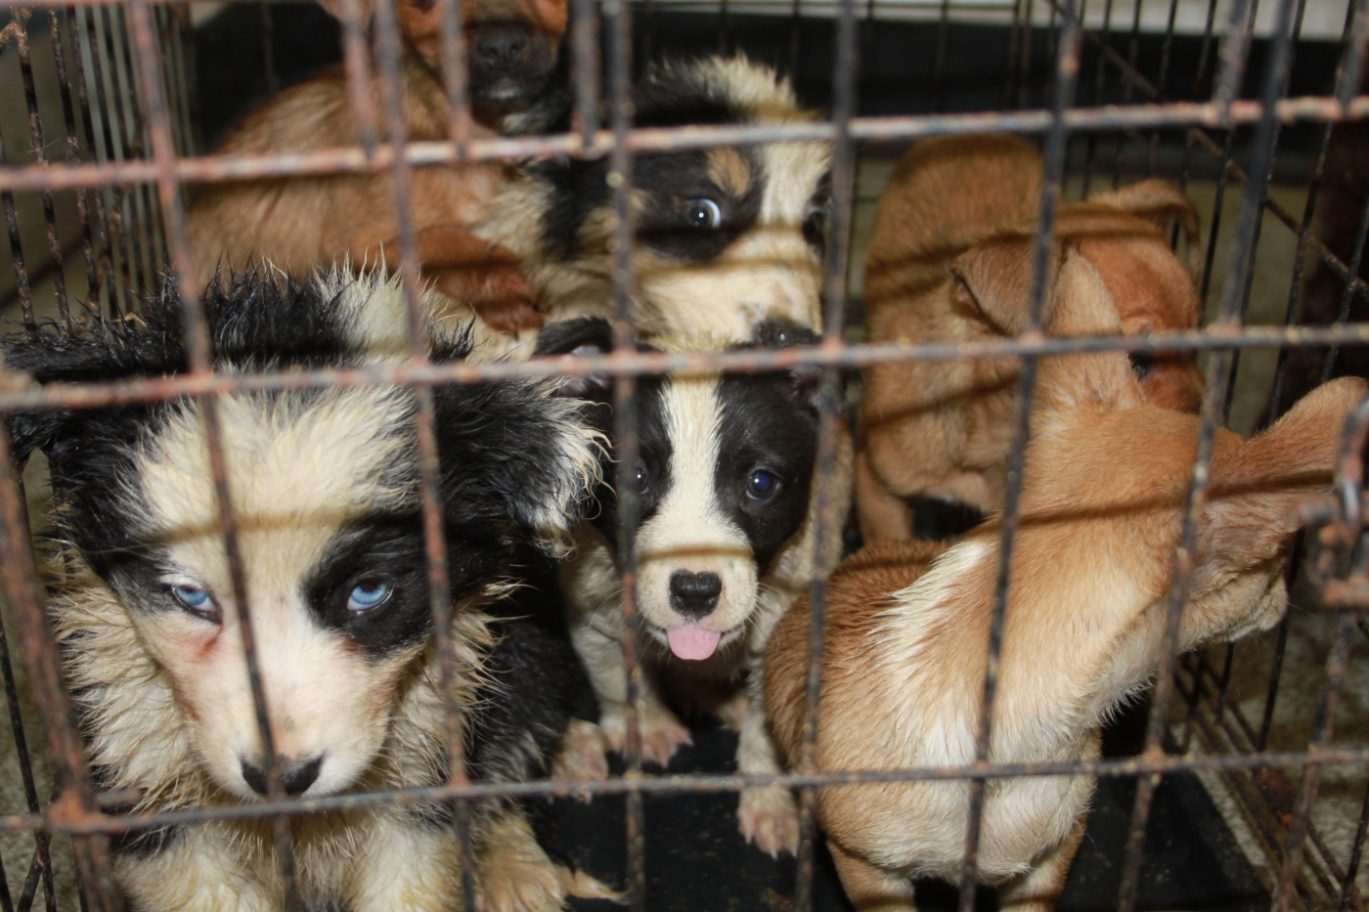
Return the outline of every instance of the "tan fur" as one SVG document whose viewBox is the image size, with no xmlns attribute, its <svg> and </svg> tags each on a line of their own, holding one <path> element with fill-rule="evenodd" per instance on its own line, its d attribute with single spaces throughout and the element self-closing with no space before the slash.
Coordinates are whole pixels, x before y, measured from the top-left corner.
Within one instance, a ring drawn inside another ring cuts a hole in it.
<svg viewBox="0 0 1369 912">
<path fill-rule="evenodd" d="M 194 287 L 203 288 L 218 266 L 240 268 L 261 255 L 291 274 L 299 277 L 345 256 L 359 265 L 398 261 L 400 228 L 396 193 L 389 168 L 374 172 L 223 182 L 208 186 L 193 198 L 188 220 Z M 470 226 L 487 214 L 506 177 L 499 163 L 420 166 L 411 170 L 410 210 L 424 276 L 464 315 L 471 306 L 490 327 L 509 334 L 540 325 L 530 290 L 510 254 L 472 235 Z M 359 146 L 362 138 L 345 73 L 340 64 L 284 91 L 247 116 L 215 150 L 216 155 L 291 154 Z M 397 4 L 405 44 L 398 92 L 408 141 L 446 140 L 453 114 L 440 76 L 436 3 L 426 12 L 416 3 Z M 477 2 L 462 4 L 466 27 L 495 17 L 539 23 L 558 42 L 566 27 L 566 5 L 560 0 L 519 0 L 515 3 Z M 378 117 L 374 135 L 384 136 L 384 97 L 379 84 L 365 86 Z M 496 136 L 494 124 L 471 123 L 472 136 Z"/>
<path fill-rule="evenodd" d="M 1198 434 L 1198 418 L 1149 404 L 1121 352 L 1043 359 L 1012 564 L 989 759 L 1001 763 L 1071 761 L 1097 757 L 1098 729 L 1107 713 L 1145 684 L 1158 660 L 1172 565 Z M 973 762 L 1001 531 L 993 520 L 952 546 L 922 542 L 874 542 L 842 565 L 829 583 L 816 763 L 821 770 L 892 770 Z M 1283 546 L 1298 526 L 1297 503 L 1329 486 L 1344 417 L 1365 393 L 1365 382 L 1345 379 L 1319 388 L 1273 429 L 1248 441 L 1224 430 L 1215 438 L 1208 502 L 1200 515 L 1190 588 L 1180 628 L 1180 650 L 1271 628 L 1285 611 Z M 968 788 L 966 781 L 927 781 L 824 788 L 817 808 L 844 882 L 859 912 L 913 910 L 910 878 L 923 874 L 958 880 L 965 840 Z M 1085 775 L 991 780 L 986 792 L 977 872 L 981 881 L 1001 884 L 1005 909 L 1051 910 L 1075 849 L 1093 785 Z M 777 742 L 790 765 L 798 760 L 807 651 L 808 606 L 803 602 L 778 623 L 766 654 L 765 702 Z M 1115 333 L 1117 320 L 1099 272 L 1078 254 L 1067 254 L 1050 304 L 1062 331 Z"/>
<path fill-rule="evenodd" d="M 976 342 L 1006 335 L 1006 329 L 983 312 L 983 297 L 1001 298 L 1004 306 L 1024 312 L 1030 299 L 1033 239 L 1042 189 L 1042 162 L 1036 148 L 1016 137 L 989 135 L 930 140 L 915 146 L 901 159 L 880 202 L 867 262 L 867 308 L 871 339 L 911 344 Z M 892 363 L 871 367 L 865 374 L 856 488 L 861 529 L 867 540 L 912 537 L 912 523 L 905 497 L 927 495 L 962 502 L 987 513 L 1001 506 L 1005 467 L 1014 426 L 1012 415 L 1018 361 L 1000 358 Z M 1061 249 L 1077 250 L 1094 265 L 1110 293 L 1124 334 L 1192 328 L 1198 320 L 1199 304 L 1190 269 L 1169 250 L 1166 228 L 1176 222 L 1184 229 L 1190 251 L 1196 251 L 1197 219 L 1191 205 L 1171 184 L 1150 180 L 1058 208 L 1052 269 L 1058 269 Z M 1202 383 L 1190 355 L 1156 355 L 1140 387 L 1154 405 L 1196 411 Z"/>
</svg>

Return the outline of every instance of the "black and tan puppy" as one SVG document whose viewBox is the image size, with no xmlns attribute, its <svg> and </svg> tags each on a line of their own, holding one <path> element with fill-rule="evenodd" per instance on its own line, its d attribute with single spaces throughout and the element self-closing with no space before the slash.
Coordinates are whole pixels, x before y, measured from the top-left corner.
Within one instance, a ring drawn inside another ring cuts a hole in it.
<svg viewBox="0 0 1369 912">
<path fill-rule="evenodd" d="M 786 319 L 813 330 L 821 329 L 820 271 L 830 146 L 824 142 L 804 141 L 645 153 L 634 157 L 631 203 L 634 218 L 632 319 L 635 328 L 644 335 L 713 336 L 736 343 L 749 340 L 754 324 L 767 319 Z M 549 319 L 612 314 L 611 244 L 615 221 L 606 155 L 588 159 L 563 157 L 533 163 L 506 186 L 489 217 L 475 229 L 479 235 L 516 255 Z M 741 58 L 707 57 L 693 60 L 659 62 L 648 67 L 633 90 L 634 126 L 667 127 L 803 123 L 814 117 L 799 107 L 792 88 L 774 70 Z"/>
</svg>

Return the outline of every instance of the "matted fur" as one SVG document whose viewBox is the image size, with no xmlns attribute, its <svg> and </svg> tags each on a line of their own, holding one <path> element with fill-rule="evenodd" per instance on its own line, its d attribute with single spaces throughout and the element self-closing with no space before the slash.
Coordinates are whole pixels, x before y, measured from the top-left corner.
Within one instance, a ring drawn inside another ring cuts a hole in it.
<svg viewBox="0 0 1369 912">
<path fill-rule="evenodd" d="M 787 319 L 812 328 L 820 328 L 820 249 L 826 177 L 830 164 L 830 144 L 810 141 L 638 155 L 634 159 L 632 206 L 636 228 L 632 253 L 634 327 L 646 335 L 721 336 L 733 342 L 748 340 L 754 325 L 764 319 Z M 557 158 L 530 164 L 505 189 L 476 233 L 517 255 L 550 320 L 592 315 L 610 316 L 614 298 L 610 246 L 615 224 L 605 156 L 591 160 Z M 702 123 L 791 123 L 812 120 L 812 114 L 799 108 L 792 89 L 774 70 L 741 58 L 706 57 L 694 60 L 666 60 L 649 66 L 634 86 L 634 121 L 638 126 L 673 127 Z M 720 220 L 715 227 L 692 226 L 688 218 L 690 200 L 709 199 L 719 207 Z"/>
<path fill-rule="evenodd" d="M 581 501 L 598 477 L 598 435 L 550 382 L 509 382 L 440 387 L 435 390 L 442 516 L 451 578 L 454 682 L 444 690 L 433 642 L 421 518 L 413 393 L 386 385 L 228 394 L 216 399 L 244 589 L 237 592 L 230 576 L 197 400 L 16 415 L 10 425 L 19 459 L 38 446 L 50 457 L 57 530 L 48 559 L 52 616 L 98 784 L 138 794 L 135 810 L 185 809 L 258 800 L 265 788 L 263 755 L 242 653 L 241 595 L 247 596 L 274 745 L 289 793 L 311 797 L 352 791 L 436 785 L 450 778 L 444 694 L 460 705 L 467 776 L 482 781 L 524 780 L 544 775 L 573 703 L 577 667 L 569 647 L 499 606 L 529 559 L 526 543 L 553 555 L 565 552 Z M 393 337 L 405 306 L 398 285 L 374 274 L 354 280 L 339 269 L 303 287 L 256 273 L 210 288 L 205 302 L 216 369 L 227 372 L 396 364 L 406 355 Z M 352 910 L 452 909 L 460 897 L 459 850 L 444 806 L 380 806 L 290 821 L 302 891 L 312 905 L 339 903 Z M 282 899 L 269 821 L 234 820 L 134 832 L 116 841 L 116 876 L 139 909 L 279 909 Z M 170 291 L 112 339 L 52 333 L 8 341 L 5 361 L 45 382 L 167 375 L 184 369 L 179 302 Z M 596 880 L 557 868 L 538 846 L 517 805 L 496 801 L 475 806 L 476 880 L 489 910 L 560 909 L 567 890 L 611 896 Z M 436 332 L 433 360 L 460 359 L 469 351 L 469 339 Z M 388 592 L 376 605 L 354 606 L 359 593 Z"/>
<path fill-rule="evenodd" d="M 1042 359 L 1023 484 L 998 676 L 989 759 L 1003 764 L 1095 759 L 1105 715 L 1146 684 L 1158 660 L 1173 563 L 1198 435 L 1198 418 L 1149 404 L 1121 352 Z M 973 763 L 1002 529 L 992 520 L 957 543 L 877 542 L 846 561 L 829 582 L 816 762 L 821 770 L 890 770 Z M 1237 638 L 1271 628 L 1285 612 L 1284 547 L 1299 524 L 1298 501 L 1328 489 L 1345 415 L 1366 393 L 1363 381 L 1341 381 L 1319 388 L 1273 429 L 1248 441 L 1219 430 L 1211 457 L 1209 499 L 1201 512 L 1178 648 Z M 860 912 L 913 910 L 912 877 L 960 878 L 968 814 L 968 782 L 925 781 L 824 788 L 817 809 L 846 891 Z M 1079 841 L 1093 783 L 1087 776 L 992 779 L 986 790 L 977 871 L 981 881 L 1000 884 L 1003 907 L 1021 911 L 1052 909 Z M 777 624 L 766 654 L 765 702 L 777 742 L 791 765 L 800 752 L 809 617 L 803 602 Z M 1118 321 L 1102 279 L 1081 255 L 1067 254 L 1051 303 L 1063 329 L 1079 333 L 1115 333 Z"/>
<path fill-rule="evenodd" d="M 1005 329 L 974 302 L 988 296 L 1024 314 L 1030 300 L 1033 243 L 1040 206 L 1043 164 L 1037 147 L 1015 136 L 989 134 L 939 138 L 918 143 L 901 158 L 880 201 L 866 266 L 866 307 L 872 340 L 913 344 L 969 342 L 1003 337 Z M 1005 469 L 1013 431 L 1012 408 L 1018 368 L 1016 358 L 886 363 L 868 368 L 861 405 L 856 487 L 859 522 L 865 540 L 911 538 L 914 524 L 907 499 L 921 496 L 962 504 L 985 514 L 1001 507 Z M 1077 250 L 1096 267 L 1117 309 L 1120 332 L 1135 335 L 1194 327 L 1201 308 L 1194 282 L 1198 216 L 1178 189 L 1165 181 L 1149 180 L 1058 206 L 1047 283 L 1053 281 L 1064 250 Z M 1166 407 L 1195 412 L 1202 384 L 1190 353 L 1133 355 L 1133 363 L 1148 401 Z M 1170 225 L 1182 226 L 1191 261 L 1182 263 L 1169 248 Z"/>
</svg>

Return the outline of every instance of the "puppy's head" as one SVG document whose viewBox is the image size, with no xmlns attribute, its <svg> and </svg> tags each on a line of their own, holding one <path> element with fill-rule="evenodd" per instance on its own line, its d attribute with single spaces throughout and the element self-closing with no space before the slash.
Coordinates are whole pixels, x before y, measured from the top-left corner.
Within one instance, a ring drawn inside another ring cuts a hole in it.
<svg viewBox="0 0 1369 912">
<path fill-rule="evenodd" d="M 413 395 L 402 387 L 377 386 L 230 394 L 215 399 L 244 588 L 236 591 L 225 550 L 200 401 L 186 398 L 128 407 L 19 414 L 10 423 L 18 458 L 36 447 L 47 452 L 61 530 L 120 599 L 146 653 L 169 681 L 202 768 L 223 791 L 250 800 L 265 790 L 264 762 L 243 655 L 242 599 L 246 597 L 276 747 L 291 794 L 321 795 L 345 789 L 373 764 L 386 738 L 391 709 L 431 635 Z M 440 388 L 436 406 L 441 504 L 454 603 L 477 602 L 497 592 L 524 541 L 557 553 L 573 528 L 575 508 L 597 467 L 593 438 L 572 407 L 543 384 L 477 384 Z M 403 319 L 398 287 L 373 276 L 354 281 L 337 273 L 314 285 L 282 285 L 257 273 L 207 291 L 206 302 L 216 370 L 225 373 L 397 364 L 386 335 Z M 5 362 L 46 382 L 166 376 L 186 369 L 179 302 L 170 291 L 148 307 L 145 323 L 114 338 L 93 339 L 53 333 L 9 342 Z M 434 343 L 435 360 L 465 357 L 465 340 L 443 337 Z M 76 640 L 70 661 L 86 661 Z"/>
<path fill-rule="evenodd" d="M 561 48 L 568 21 L 567 0 L 466 0 L 461 5 L 461 40 L 468 71 L 468 91 L 478 114 L 492 115 L 500 119 L 527 111 L 554 87 L 562 56 Z M 435 0 L 393 0 L 397 21 L 404 39 L 433 70 L 441 72 L 441 4 Z M 321 0 L 325 7 L 341 19 L 347 14 L 346 0 Z M 370 19 L 377 0 L 356 0 L 364 22 Z"/>
<path fill-rule="evenodd" d="M 720 334 L 735 341 L 746 341 L 756 323 L 769 319 L 786 319 L 811 328 L 821 326 L 820 271 L 831 147 L 821 142 L 792 142 L 645 154 L 634 158 L 631 201 L 635 227 L 633 274 L 636 282 L 634 325 L 652 335 Z M 527 205 L 495 218 L 489 232 L 546 271 L 545 292 L 555 296 L 578 293 L 600 302 L 610 284 L 611 244 L 615 223 L 606 157 L 588 160 L 564 158 L 537 163 L 514 191 L 535 203 L 542 224 L 532 232 L 518 218 Z M 739 58 L 706 58 L 694 61 L 661 63 L 648 69 L 633 91 L 636 127 L 789 123 L 811 119 L 798 108 L 792 89 L 771 70 Z"/>
<path fill-rule="evenodd" d="M 639 519 L 635 539 L 639 612 L 647 633 L 683 661 L 703 660 L 743 638 L 752 621 L 761 586 L 782 549 L 797 538 L 806 520 L 817 445 L 816 376 L 804 368 L 756 374 L 705 373 L 641 378 L 637 390 L 640 450 L 628 476 L 637 498 Z M 608 344 L 607 323 L 592 319 L 544 329 L 538 348 L 544 354 L 593 351 Z M 816 342 L 812 333 L 791 323 L 770 322 L 757 327 L 754 345 L 768 347 Z M 599 528 L 615 549 L 620 518 L 614 492 L 605 485 L 600 492 Z M 593 381 L 578 392 L 598 399 L 595 409 L 604 429 L 611 432 L 610 389 Z"/>
</svg>

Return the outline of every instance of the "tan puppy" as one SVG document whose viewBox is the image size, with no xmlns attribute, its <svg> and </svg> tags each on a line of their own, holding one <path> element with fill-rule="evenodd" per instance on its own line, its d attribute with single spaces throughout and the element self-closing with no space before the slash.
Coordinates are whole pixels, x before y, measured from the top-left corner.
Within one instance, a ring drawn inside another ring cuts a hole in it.
<svg viewBox="0 0 1369 912">
<path fill-rule="evenodd" d="M 1149 404 L 1123 353 L 1046 358 L 1041 366 L 1003 637 L 990 755 L 998 763 L 1074 761 L 1098 757 L 1100 723 L 1112 709 L 1144 686 L 1159 657 L 1171 571 L 1198 434 L 1198 418 Z M 830 581 L 816 761 L 822 771 L 901 769 L 973 762 L 1001 533 L 994 520 L 952 546 L 918 542 L 876 542 L 843 565 Z M 1344 416 L 1366 391 L 1363 380 L 1342 380 L 1317 389 L 1271 430 L 1250 440 L 1219 430 L 1211 463 L 1209 500 L 1199 517 L 1191 580 L 1178 647 L 1240 637 L 1273 626 L 1286 610 L 1282 548 L 1297 526 L 1298 499 L 1328 488 Z M 817 809 L 845 888 L 859 912 L 913 910 L 913 876 L 960 877 L 967 821 L 968 783 L 924 781 L 822 789 Z M 981 881 L 999 884 L 1004 909 L 1051 910 L 1081 836 L 1094 781 L 1087 776 L 996 779 L 986 793 L 978 865 Z M 805 601 L 779 621 L 767 647 L 764 686 L 767 711 L 781 752 L 794 764 L 799 750 L 809 618 Z M 1077 253 L 1068 254 L 1049 303 L 1048 326 L 1060 333 L 1115 333 L 1119 326 L 1099 272 Z M 978 302 L 996 321 L 1020 312 L 1014 301 L 985 296 Z"/>
<path fill-rule="evenodd" d="M 260 253 L 294 276 L 346 257 L 359 265 L 399 256 L 399 225 L 393 181 L 387 168 L 378 172 L 231 182 L 212 185 L 194 200 L 188 217 L 195 286 L 203 287 L 218 266 L 242 266 Z M 412 175 L 411 209 L 425 275 L 448 298 L 471 303 L 490 327 L 511 332 L 540 324 L 529 288 L 509 254 L 470 233 L 469 225 L 484 217 L 505 180 L 504 169 L 496 163 L 414 168 Z M 540 117 L 550 118 L 564 83 L 553 78 L 567 21 L 566 0 L 476 0 L 462 4 L 476 136 L 538 127 Z M 218 154 L 288 154 L 358 146 L 362 136 L 351 101 L 345 71 L 338 65 L 284 91 L 251 114 L 214 150 Z M 452 115 L 441 77 L 438 4 L 422 0 L 396 0 L 399 24 L 405 40 L 400 91 L 407 138 L 411 141 L 446 139 Z M 384 107 L 380 85 L 367 86 L 379 118 L 376 128 L 384 136 Z M 363 12 L 370 13 L 370 0 L 361 0 Z M 325 0 L 325 5 L 338 12 L 336 0 Z"/>
<path fill-rule="evenodd" d="M 880 203 L 867 266 L 867 308 L 871 339 L 913 344 L 967 342 L 1000 336 L 1003 331 L 961 300 L 951 273 L 972 271 L 988 239 L 1015 239 L 1014 254 L 992 280 L 1011 282 L 1021 290 L 1016 304 L 1024 313 L 1030 299 L 1032 245 L 1042 183 L 1041 156 L 1033 146 L 1014 136 L 960 136 L 918 144 L 901 160 Z M 867 540 L 912 537 L 913 523 L 906 499 L 918 494 L 961 503 L 985 513 L 1000 507 L 1003 491 L 1003 475 L 1013 431 L 1012 410 L 1018 362 L 1008 358 L 875 365 L 866 372 L 856 483 L 861 530 Z M 1078 250 L 1095 266 L 1113 299 L 1125 334 L 1190 328 L 1196 324 L 1200 305 L 1189 270 L 1171 252 L 1165 227 L 1177 220 L 1193 250 L 1198 226 L 1194 211 L 1177 189 L 1162 181 L 1147 181 L 1060 207 L 1056 221 L 1057 267 L 1060 247 Z M 1202 383 L 1190 356 L 1137 356 L 1132 360 L 1145 396 L 1159 406 L 1196 410 Z"/>
</svg>

